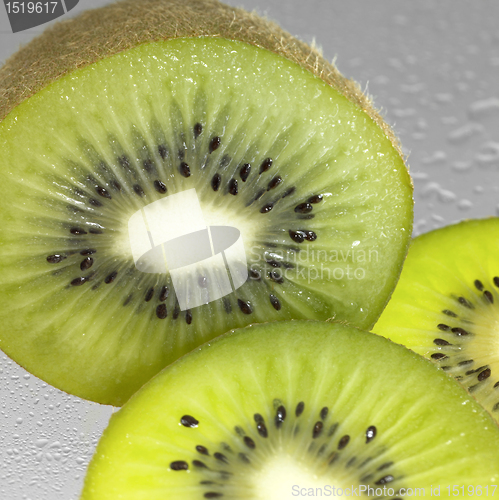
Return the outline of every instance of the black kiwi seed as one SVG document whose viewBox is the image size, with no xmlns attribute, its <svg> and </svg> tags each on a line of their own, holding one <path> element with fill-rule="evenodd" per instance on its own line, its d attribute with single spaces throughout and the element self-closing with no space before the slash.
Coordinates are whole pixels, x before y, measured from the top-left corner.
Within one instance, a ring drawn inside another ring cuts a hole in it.
<svg viewBox="0 0 499 500">
<path fill-rule="evenodd" d="M 181 418 L 180 422 L 184 427 L 195 428 L 199 425 L 199 421 L 193 417 L 189 415 L 185 415 Z"/>
<path fill-rule="evenodd" d="M 71 281 L 71 286 L 80 286 L 87 282 L 88 280 L 87 278 L 83 277 L 78 277 L 80 278 L 76 278 Z"/>
<path fill-rule="evenodd" d="M 323 195 L 321 194 L 313 196 L 312 196 L 307 200 L 309 204 L 310 203 L 315 204 L 320 203 L 323 199 Z"/>
<path fill-rule="evenodd" d="M 375 482 L 375 485 L 382 485 L 390 483 L 390 482 L 394 481 L 394 477 L 392 475 L 388 475 L 384 477 Z"/>
<path fill-rule="evenodd" d="M 251 279 L 258 281 L 261 279 L 261 273 L 251 268 L 249 268 L 249 274 Z"/>
<path fill-rule="evenodd" d="M 168 154 L 168 150 L 167 150 L 166 146 L 162 145 L 158 145 L 158 152 L 160 156 L 163 160 L 167 158 Z"/>
<path fill-rule="evenodd" d="M 223 493 L 215 492 L 208 492 L 204 494 L 204 498 L 219 498 L 223 497 Z"/>
<path fill-rule="evenodd" d="M 274 270 L 269 273 L 269 278 L 273 281 L 279 284 L 281 284 L 285 281 L 284 280 L 282 276 L 279 271 L 275 270 Z"/>
<path fill-rule="evenodd" d="M 451 329 L 448 325 L 444 324 L 438 324 L 437 326 L 440 330 L 445 331 L 449 331 Z"/>
<path fill-rule="evenodd" d="M 143 189 L 139 184 L 135 184 L 133 187 L 134 192 L 138 195 L 138 196 L 143 197 L 145 193 L 144 193 Z"/>
<path fill-rule="evenodd" d="M 208 468 L 204 462 L 197 460 L 193 460 L 193 462 L 192 462 L 195 467 L 202 468 Z"/>
<path fill-rule="evenodd" d="M 105 198 L 110 199 L 112 198 L 110 194 L 105 188 L 98 186 L 96 188 L 96 192 L 101 196 Z"/>
<path fill-rule="evenodd" d="M 250 463 L 250 460 L 247 455 L 243 453 L 239 453 L 238 456 L 241 460 L 248 464 Z"/>
<path fill-rule="evenodd" d="M 472 305 L 467 299 L 463 297 L 459 297 L 458 300 L 459 303 L 466 307 L 470 309 L 474 309 L 473 303 Z"/>
<path fill-rule="evenodd" d="M 487 290 L 483 293 L 484 298 L 491 304 L 495 303 L 494 302 L 494 298 L 491 292 Z"/>
<path fill-rule="evenodd" d="M 303 402 L 299 402 L 296 408 L 295 413 L 296 417 L 299 417 L 303 412 L 305 407 L 305 403 Z"/>
<path fill-rule="evenodd" d="M 435 353 L 431 355 L 431 358 L 435 360 L 439 360 L 446 359 L 447 357 L 445 354 L 441 353 Z"/>
<path fill-rule="evenodd" d="M 110 184 L 113 188 L 114 189 L 118 191 L 121 191 L 121 186 L 119 182 L 115 180 L 111 180 L 110 183 Z"/>
<path fill-rule="evenodd" d="M 491 373 L 491 369 L 489 368 L 487 368 L 478 375 L 478 381 L 480 381 L 480 382 L 490 377 Z"/>
<path fill-rule="evenodd" d="M 251 169 L 251 165 L 247 163 L 240 168 L 239 174 L 242 181 L 245 182 L 248 178 L 250 174 Z"/>
<path fill-rule="evenodd" d="M 286 418 L 286 410 L 284 406 L 280 405 L 277 409 L 275 419 L 275 424 L 277 428 L 280 428 Z"/>
<path fill-rule="evenodd" d="M 202 132 L 203 128 L 201 124 L 202 123 L 196 123 L 194 126 L 194 136 L 195 138 L 199 137 L 199 136 Z"/>
<path fill-rule="evenodd" d="M 283 194 L 281 198 L 284 198 L 294 193 L 296 189 L 294 186 L 292 187 L 287 189 Z"/>
<path fill-rule="evenodd" d="M 299 230 L 295 231 L 291 230 L 289 230 L 289 234 L 292 240 L 297 243 L 302 243 L 305 239 L 306 235 L 303 231 Z"/>
<path fill-rule="evenodd" d="M 217 173 L 213 176 L 211 183 L 212 189 L 217 192 L 221 184 L 221 175 Z"/>
<path fill-rule="evenodd" d="M 434 339 L 434 341 L 433 341 L 435 345 L 444 346 L 452 345 L 450 343 L 443 339 L 436 338 L 438 339 Z"/>
<path fill-rule="evenodd" d="M 190 177 L 191 174 L 189 165 L 185 162 L 181 162 L 179 169 L 182 176 L 187 178 Z"/>
<path fill-rule="evenodd" d="M 309 203 L 302 203 L 298 205 L 297 205 L 294 210 L 296 213 L 305 214 L 306 214 L 312 211 L 313 209 L 312 205 Z"/>
<path fill-rule="evenodd" d="M 108 275 L 104 280 L 106 284 L 108 284 L 112 283 L 115 279 L 118 273 L 116 272 L 118 271 L 114 271 Z"/>
<path fill-rule="evenodd" d="M 377 432 L 377 430 L 375 426 L 370 426 L 366 431 L 366 444 L 367 444 L 373 440 L 376 436 Z"/>
<path fill-rule="evenodd" d="M 211 153 L 218 149 L 221 143 L 221 141 L 220 137 L 216 136 L 211 140 L 209 147 L 209 152 Z"/>
<path fill-rule="evenodd" d="M 474 363 L 474 361 L 470 359 L 471 360 L 465 360 L 458 363 L 458 366 L 466 366 Z"/>
<path fill-rule="evenodd" d="M 148 159 L 147 159 L 143 161 L 143 165 L 144 169 L 147 173 L 151 173 L 152 172 L 154 168 L 154 164 L 152 160 Z"/>
<path fill-rule="evenodd" d="M 167 286 L 163 286 L 161 290 L 159 299 L 162 303 L 163 302 L 167 299 L 169 292 L 169 290 Z"/>
<path fill-rule="evenodd" d="M 261 437 L 266 438 L 268 437 L 268 431 L 262 416 L 256 413 L 254 417 L 257 424 L 256 428 L 258 432 Z"/>
<path fill-rule="evenodd" d="M 165 184 L 160 180 L 155 180 L 154 183 L 154 187 L 158 193 L 163 194 L 167 192 L 167 188 Z"/>
<path fill-rule="evenodd" d="M 273 208 L 273 203 L 271 202 L 263 206 L 260 210 L 261 213 L 266 213 L 270 212 Z"/>
<path fill-rule="evenodd" d="M 167 316 L 167 308 L 165 304 L 163 303 L 159 305 L 158 305 L 156 309 L 156 314 L 159 319 L 165 319 Z"/>
<path fill-rule="evenodd" d="M 452 311 L 446 309 L 446 310 L 441 311 L 448 316 L 453 317 L 458 317 L 458 315 Z"/>
<path fill-rule="evenodd" d="M 187 462 L 183 461 L 175 461 L 170 464 L 170 468 L 175 471 L 188 470 L 188 466 Z"/>
<path fill-rule="evenodd" d="M 238 194 L 238 184 L 236 179 L 231 179 L 229 183 L 229 193 L 234 196 Z"/>
<path fill-rule="evenodd" d="M 273 163 L 273 161 L 271 158 L 267 158 L 261 163 L 259 174 L 261 174 L 269 170 L 271 167 Z"/>
<path fill-rule="evenodd" d="M 145 301 L 148 302 L 151 300 L 154 294 L 154 289 L 152 286 L 147 292 L 145 296 Z"/>
<path fill-rule="evenodd" d="M 279 185 L 283 182 L 282 178 L 279 176 L 275 176 L 268 184 L 267 190 L 269 191 L 276 188 Z"/>
<path fill-rule="evenodd" d="M 321 410 L 320 414 L 320 418 L 323 420 L 325 420 L 327 417 L 329 412 L 329 408 L 327 407 L 323 407 Z"/>
<path fill-rule="evenodd" d="M 254 441 L 248 436 L 245 436 L 244 438 L 244 442 L 248 448 L 249 447 L 251 449 L 255 449 L 256 446 Z"/>
<path fill-rule="evenodd" d="M 348 444 L 350 440 L 350 436 L 348 435 L 344 435 L 340 440 L 338 444 L 338 450 L 344 449 Z"/>
<path fill-rule="evenodd" d="M 94 206 L 95 207 L 101 207 L 102 205 L 102 203 L 97 200 L 93 198 L 92 197 L 89 201 L 90 205 Z"/>
<path fill-rule="evenodd" d="M 64 256 L 66 255 L 59 254 L 55 254 L 47 257 L 47 262 L 53 264 L 59 263 L 68 257 Z"/>
<path fill-rule="evenodd" d="M 71 229 L 70 227 L 70 233 L 74 235 L 86 235 L 87 233 L 86 231 L 81 228 L 76 227 L 72 227 Z"/>
<path fill-rule="evenodd" d="M 208 457 L 209 453 L 209 452 L 207 448 L 201 445 L 198 445 L 197 444 L 196 449 L 200 454 L 207 455 Z"/>
<path fill-rule="evenodd" d="M 275 268 L 277 268 L 281 267 L 281 266 L 280 262 L 270 259 L 272 260 L 266 260 L 266 263 Z"/>
<path fill-rule="evenodd" d="M 480 291 L 483 291 L 484 289 L 484 287 L 483 283 L 479 280 L 475 280 L 474 283 L 475 287 Z"/>
<path fill-rule="evenodd" d="M 214 453 L 214 457 L 218 460 L 227 464 L 229 463 L 229 462 L 226 456 L 219 452 L 215 452 L 217 453 Z"/>
<path fill-rule="evenodd" d="M 306 239 L 309 241 L 315 241 L 317 238 L 317 236 L 315 232 L 306 230 L 308 231 L 304 231 L 306 235 Z"/>
<path fill-rule="evenodd" d="M 470 335 L 469 334 L 469 332 L 465 330 L 464 329 L 459 327 L 455 327 L 454 329 L 453 327 L 451 331 L 457 335 L 462 336 Z"/>
<path fill-rule="evenodd" d="M 494 277 L 493 280 L 495 286 L 498 287 L 499 287 L 499 277 Z"/>
<path fill-rule="evenodd" d="M 80 264 L 80 269 L 83 271 L 90 269 L 92 266 L 94 262 L 93 258 L 89 257 L 86 257 Z"/>
<path fill-rule="evenodd" d="M 323 427 L 324 425 L 322 421 L 319 421 L 315 423 L 312 434 L 313 439 L 314 439 L 318 438 L 321 434 L 323 430 Z"/>
<path fill-rule="evenodd" d="M 238 299 L 238 305 L 240 309 L 244 314 L 248 314 L 248 315 L 252 313 L 252 308 L 250 303 L 242 300 L 240 299 Z"/>
<path fill-rule="evenodd" d="M 185 319 L 187 324 L 190 325 L 192 322 L 192 318 L 193 318 L 191 310 L 186 310 L 186 312 Z"/>
<path fill-rule="evenodd" d="M 270 301 L 275 310 L 279 311 L 281 308 L 281 304 L 279 300 L 275 295 L 271 294 L 269 295 Z"/>
<path fill-rule="evenodd" d="M 123 303 L 123 306 L 127 306 L 132 300 L 133 298 L 133 294 L 130 294 L 125 300 Z"/>
</svg>

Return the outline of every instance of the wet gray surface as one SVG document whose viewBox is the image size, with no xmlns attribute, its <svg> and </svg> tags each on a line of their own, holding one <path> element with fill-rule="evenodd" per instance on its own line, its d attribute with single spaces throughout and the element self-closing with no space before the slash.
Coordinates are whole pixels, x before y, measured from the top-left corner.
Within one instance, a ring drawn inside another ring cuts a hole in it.
<svg viewBox="0 0 499 500">
<path fill-rule="evenodd" d="M 275 0 L 239 0 L 226 3 L 267 14 L 292 33 L 309 42 L 315 40 L 329 60 L 335 58 L 340 71 L 359 82 L 371 95 L 399 136 L 408 155 L 415 186 L 415 234 L 465 218 L 499 215 L 499 33 L 497 26 L 499 3 L 495 0 L 466 1 L 460 0 L 358 0 L 354 2 Z M 0 353 L 0 498 L 8 500 L 74 500 L 78 498 L 85 470 L 96 443 L 113 410 L 66 395 L 36 379 Z M 41 32 L 41 28 L 17 34 L 10 33 L 6 15 L 0 5 L 0 61 L 4 61 L 18 46 Z M 70 15 L 110 2 L 96 0 L 82 0 Z"/>
</svg>

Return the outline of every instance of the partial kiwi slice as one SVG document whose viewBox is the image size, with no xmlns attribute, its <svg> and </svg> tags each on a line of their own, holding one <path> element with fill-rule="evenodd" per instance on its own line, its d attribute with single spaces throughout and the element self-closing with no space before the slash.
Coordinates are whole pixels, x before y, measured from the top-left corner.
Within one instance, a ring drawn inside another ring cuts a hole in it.
<svg viewBox="0 0 499 500">
<path fill-rule="evenodd" d="M 430 497 L 430 488 L 440 487 L 442 496 L 447 496 L 447 485 L 493 485 L 499 478 L 499 429 L 487 413 L 453 380 L 435 369 L 422 357 L 381 337 L 342 325 L 311 321 L 289 321 L 250 326 L 225 335 L 189 354 L 166 369 L 143 388 L 113 417 L 100 442 L 88 470 L 82 500 L 121 500 L 180 498 L 187 500 L 210 498 L 279 500 L 303 496 L 321 496 L 315 488 L 321 488 L 324 496 L 369 496 L 375 498 L 400 498 L 409 489 L 419 488 Z M 334 485 L 337 495 L 326 494 Z"/>
<path fill-rule="evenodd" d="M 212 1 L 133 1 L 114 4 L 52 28 L 7 63 L 0 74 L 3 96 L 0 129 L 0 248 L 1 348 L 32 373 L 63 390 L 91 400 L 119 405 L 164 366 L 211 338 L 248 323 L 297 318 L 343 320 L 368 329 L 374 324 L 395 286 L 408 245 L 412 221 L 412 185 L 395 138 L 364 96 L 313 50 L 281 31 L 272 23 Z"/>
<path fill-rule="evenodd" d="M 375 327 L 374 331 L 408 347 L 432 360 L 436 365 L 460 381 L 477 400 L 499 421 L 499 257 L 499 218 L 489 218 L 478 220 L 469 220 L 429 232 L 420 236 L 413 241 L 400 279 L 392 298 Z"/>
</svg>

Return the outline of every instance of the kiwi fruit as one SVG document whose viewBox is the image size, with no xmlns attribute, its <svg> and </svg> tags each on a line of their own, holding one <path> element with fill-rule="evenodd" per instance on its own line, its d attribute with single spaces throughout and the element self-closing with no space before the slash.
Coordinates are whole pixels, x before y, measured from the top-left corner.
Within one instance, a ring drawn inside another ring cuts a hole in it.
<svg viewBox="0 0 499 500">
<path fill-rule="evenodd" d="M 30 372 L 62 390 L 93 401 L 119 406 L 162 368 L 203 343 L 231 329 L 257 322 L 297 319 L 340 320 L 368 330 L 375 323 L 395 286 L 410 239 L 413 209 L 412 186 L 397 140 L 356 84 L 346 79 L 318 53 L 269 21 L 211 0 L 128 0 L 89 12 L 54 26 L 16 53 L 0 71 L 0 274 L 1 320 L 0 348 Z M 208 247 L 208 228 L 238 244 L 244 258 L 231 262 L 227 252 Z M 171 240 L 183 265 L 157 267 L 140 259 L 151 251 L 161 258 Z M 165 201 L 171 209 L 154 227 L 131 229 L 131 221 L 149 214 Z M 213 300 L 213 289 L 223 278 L 231 291 Z M 191 256 L 208 248 L 206 261 Z M 190 308 L 189 296 L 202 301 Z M 156 239 L 156 230 L 166 239 Z"/>
<path fill-rule="evenodd" d="M 426 233 L 414 239 L 398 284 L 390 302 L 375 326 L 374 331 L 408 347 L 433 361 L 437 366 L 458 380 L 492 415 L 499 423 L 499 354 L 497 336 L 497 326 L 499 318 L 499 218 L 489 218 L 465 221 Z"/>
<path fill-rule="evenodd" d="M 493 484 L 499 479 L 499 430 L 486 411 L 453 380 L 420 356 L 379 336 L 339 324 L 302 320 L 253 325 L 228 333 L 192 352 L 168 367 L 136 393 L 112 418 L 100 441 L 89 467 L 81 500 L 121 500 L 180 498 L 187 500 L 208 498 L 285 499 L 301 496 L 329 496 L 325 487 L 341 489 L 335 496 L 401 498 L 409 488 L 414 496 L 429 496 L 439 485 L 443 496 L 447 496 L 447 484 L 470 486 Z M 356 488 L 356 494 L 346 492 L 345 488 Z"/>
</svg>

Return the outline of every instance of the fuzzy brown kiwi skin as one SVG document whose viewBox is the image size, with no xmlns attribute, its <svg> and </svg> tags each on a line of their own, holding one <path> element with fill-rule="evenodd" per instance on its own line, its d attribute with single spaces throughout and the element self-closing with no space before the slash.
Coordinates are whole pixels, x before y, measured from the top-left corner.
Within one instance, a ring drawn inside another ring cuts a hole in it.
<svg viewBox="0 0 499 500">
<path fill-rule="evenodd" d="M 400 155 L 404 160 L 399 143 L 393 132 L 374 108 L 369 98 L 364 95 L 356 83 L 343 77 L 333 64 L 324 59 L 317 49 L 313 48 L 291 36 L 273 22 L 238 8 L 234 8 L 213 0 L 123 0 L 101 8 L 87 11 L 74 18 L 57 23 L 29 43 L 8 59 L 0 71 L 0 122 L 18 105 L 63 75 L 144 43 L 175 38 L 209 36 L 241 41 L 267 49 L 297 63 L 336 89 L 366 112 L 384 131 Z"/>
</svg>

